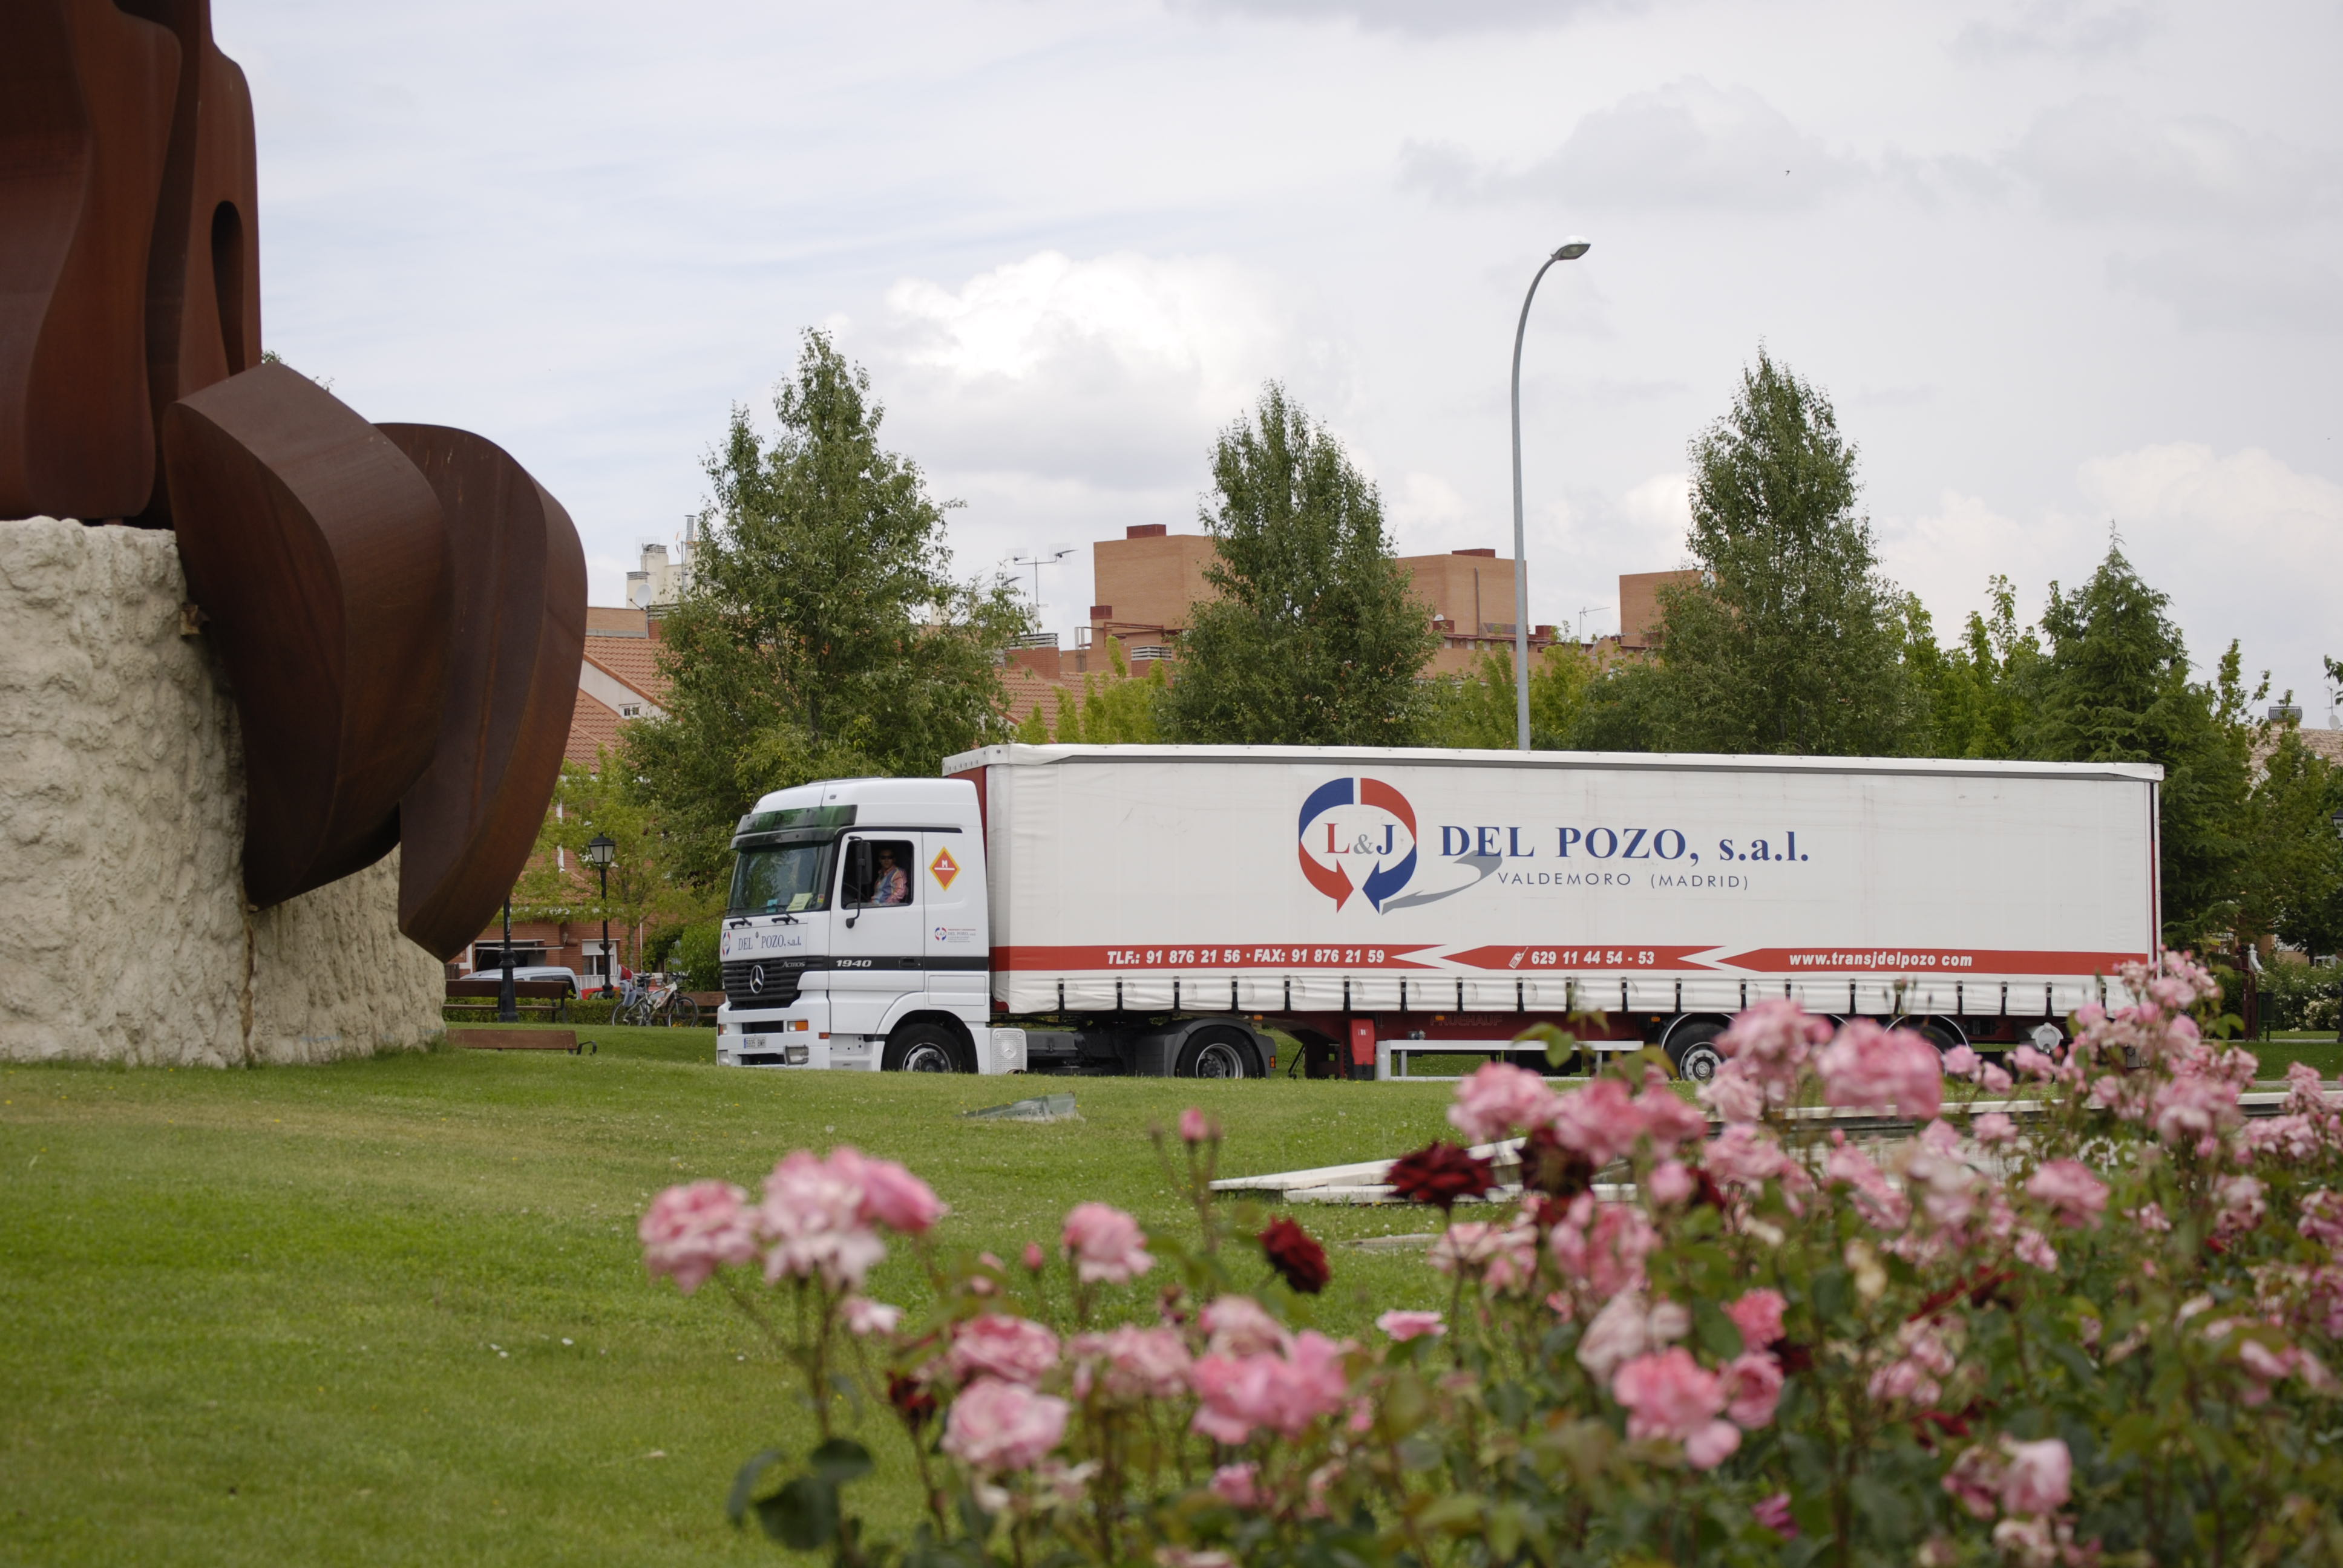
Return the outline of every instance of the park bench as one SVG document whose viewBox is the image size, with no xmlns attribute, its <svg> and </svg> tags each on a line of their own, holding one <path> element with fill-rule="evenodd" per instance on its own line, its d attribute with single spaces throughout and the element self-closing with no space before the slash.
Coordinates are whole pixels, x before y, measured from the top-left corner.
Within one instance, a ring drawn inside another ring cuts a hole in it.
<svg viewBox="0 0 2343 1568">
<path fill-rule="evenodd" d="M 483 1009 L 491 1019 L 498 1003 L 500 981 L 494 978 L 468 978 L 447 980 L 442 1015 L 449 1021 L 483 1021 Z M 566 980 L 517 980 L 513 986 L 518 1011 L 525 1018 L 540 1018 L 548 1021 L 566 1021 L 572 989 Z"/>
</svg>

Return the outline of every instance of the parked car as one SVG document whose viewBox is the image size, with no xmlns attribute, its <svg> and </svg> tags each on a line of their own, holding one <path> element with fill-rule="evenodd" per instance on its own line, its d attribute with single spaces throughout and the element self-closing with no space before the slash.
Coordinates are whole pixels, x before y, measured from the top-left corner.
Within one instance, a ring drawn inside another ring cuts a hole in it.
<svg viewBox="0 0 2343 1568">
<path fill-rule="evenodd" d="M 566 982 L 571 994 L 579 994 L 583 989 L 578 976 L 575 970 L 564 966 L 517 966 L 512 972 L 515 982 L 545 981 Z M 465 978 L 475 980 L 500 980 L 503 970 L 494 967 L 475 970 Z"/>
</svg>

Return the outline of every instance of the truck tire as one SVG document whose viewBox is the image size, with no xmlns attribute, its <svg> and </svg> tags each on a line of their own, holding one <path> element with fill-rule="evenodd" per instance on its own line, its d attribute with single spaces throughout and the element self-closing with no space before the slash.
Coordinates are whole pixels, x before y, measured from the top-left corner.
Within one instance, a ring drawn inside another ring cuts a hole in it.
<svg viewBox="0 0 2343 1568">
<path fill-rule="evenodd" d="M 1725 1027 L 1711 1020 L 1690 1022 L 1671 1032 L 1664 1048 L 1680 1080 L 1704 1083 L 1712 1081 L 1726 1058 L 1715 1043 Z"/>
<path fill-rule="evenodd" d="M 1256 1075 L 1251 1043 L 1240 1031 L 1225 1029 L 1210 1029 L 1196 1031 L 1184 1042 L 1175 1065 L 1174 1075 L 1182 1078 L 1241 1079 Z"/>
<path fill-rule="evenodd" d="M 881 1056 L 881 1070 L 920 1072 L 958 1072 L 969 1070 L 962 1059 L 960 1042 L 948 1029 L 931 1022 L 913 1022 L 899 1028 L 888 1040 Z"/>
</svg>

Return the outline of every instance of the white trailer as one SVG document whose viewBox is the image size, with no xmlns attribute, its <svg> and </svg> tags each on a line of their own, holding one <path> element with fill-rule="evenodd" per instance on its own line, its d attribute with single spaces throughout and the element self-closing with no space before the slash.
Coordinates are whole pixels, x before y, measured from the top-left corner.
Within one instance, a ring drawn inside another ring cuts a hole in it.
<svg viewBox="0 0 2343 1568">
<path fill-rule="evenodd" d="M 1947 1047 L 2013 1043 L 2114 992 L 2116 966 L 2156 951 L 2157 768 L 2145 765 L 1342 749 L 1000 746 L 951 758 L 941 780 L 845 779 L 774 793 L 743 819 L 725 958 L 719 1060 L 761 1065 L 1253 1076 L 1279 1067 L 1269 1028 L 1300 1040 L 1312 1075 L 1390 1076 L 1413 1053 L 1505 1049 L 1533 1021 L 1563 1022 L 1589 1042 L 1662 1046 L 1690 1078 L 1715 1070 L 1714 1038 L 1743 1005 L 1787 994 L 1820 1014 L 1905 1022 Z"/>
</svg>

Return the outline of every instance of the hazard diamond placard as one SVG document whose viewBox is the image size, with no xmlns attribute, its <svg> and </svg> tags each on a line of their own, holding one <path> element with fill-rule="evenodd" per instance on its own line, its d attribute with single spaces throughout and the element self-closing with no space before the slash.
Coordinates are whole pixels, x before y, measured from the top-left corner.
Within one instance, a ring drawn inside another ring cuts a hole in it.
<svg viewBox="0 0 2343 1568">
<path fill-rule="evenodd" d="M 941 889 L 948 890 L 961 869 L 950 854 L 948 848 L 940 849 L 930 863 L 928 869 Z"/>
</svg>

